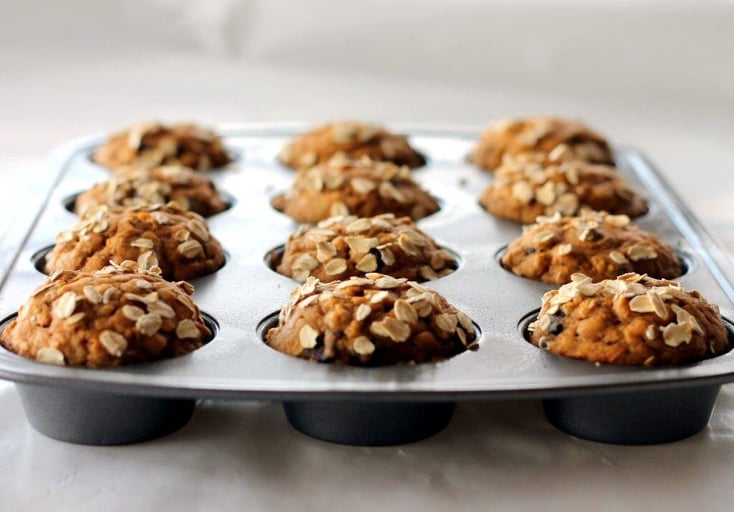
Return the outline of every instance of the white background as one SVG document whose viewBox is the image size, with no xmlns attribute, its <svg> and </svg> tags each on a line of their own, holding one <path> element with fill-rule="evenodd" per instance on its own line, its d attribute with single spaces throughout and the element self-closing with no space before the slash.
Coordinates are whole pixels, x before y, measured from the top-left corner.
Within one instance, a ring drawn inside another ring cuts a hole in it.
<svg viewBox="0 0 734 512">
<path fill-rule="evenodd" d="M 550 113 L 584 118 L 618 144 L 643 148 L 715 234 L 734 250 L 734 2 L 592 1 L 367 0 L 359 2 L 276 0 L 1 1 L 0 6 L 0 156 L 5 218 L 22 202 L 31 171 L 42 177 L 39 164 L 50 147 L 81 134 L 103 133 L 145 118 L 192 119 L 208 124 L 232 121 L 324 120 L 347 117 L 373 120 L 482 125 L 497 117 Z M 13 388 L 0 383 L 0 510 L 255 510 L 395 509 L 404 510 L 489 509 L 726 510 L 734 499 L 730 478 L 734 454 L 734 391 L 725 387 L 709 428 L 690 440 L 659 447 L 617 447 L 579 441 L 556 431 L 545 422 L 537 402 L 462 405 L 449 429 L 432 440 L 397 448 L 366 449 L 334 446 L 304 438 L 287 427 L 277 405 L 205 405 L 186 429 L 164 440 L 123 448 L 76 447 L 45 439 L 28 428 Z"/>
<path fill-rule="evenodd" d="M 734 2 L 628 1 L 369 0 L 363 1 L 309 0 L 208 0 L 100 1 L 2 0 L 0 12 L 0 158 L 42 156 L 51 146 L 80 134 L 101 133 L 145 118 L 194 119 L 204 122 L 301 120 L 314 122 L 338 117 L 480 125 L 500 116 L 553 113 L 584 118 L 618 144 L 642 147 L 730 247 L 734 245 L 734 232 L 726 225 L 731 217 L 728 199 L 734 190 L 730 177 L 734 160 L 734 63 Z"/>
</svg>

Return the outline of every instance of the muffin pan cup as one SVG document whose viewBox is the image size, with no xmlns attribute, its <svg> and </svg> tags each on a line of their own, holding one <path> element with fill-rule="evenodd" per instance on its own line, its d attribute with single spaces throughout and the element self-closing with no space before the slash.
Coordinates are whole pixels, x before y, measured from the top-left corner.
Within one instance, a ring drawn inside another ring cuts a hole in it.
<svg viewBox="0 0 734 512">
<path fill-rule="evenodd" d="M 118 445 L 136 443 L 161 437 L 182 428 L 190 419 L 194 410 L 195 400 L 187 399 L 144 397 L 113 393 L 76 390 L 43 385 L 17 383 L 16 387 L 29 422 L 37 431 L 51 438 L 71 443 L 89 445 Z"/>
<path fill-rule="evenodd" d="M 443 430 L 449 423 L 455 407 L 455 402 L 375 402 L 351 400 L 347 401 L 310 401 L 282 402 L 287 419 L 294 428 L 307 435 L 322 440 L 342 444 L 361 446 L 381 446 L 403 444 L 417 441 L 431 436 Z"/>
<path fill-rule="evenodd" d="M 480 330 L 479 348 L 438 363 L 367 368 L 315 363 L 278 353 L 262 342 L 262 325 L 285 303 L 297 283 L 272 271 L 267 264 L 267 252 L 283 244 L 299 225 L 270 206 L 272 198 L 290 187 L 294 174 L 274 159 L 286 140 L 308 128 L 304 125 L 230 125 L 219 128 L 228 146 L 241 156 L 231 166 L 208 173 L 219 189 L 235 198 L 232 208 L 208 219 L 212 231 L 228 253 L 227 264 L 214 274 L 195 280 L 194 300 L 219 326 L 213 341 L 189 355 L 163 361 L 111 369 L 63 368 L 26 359 L 0 348 L 0 377 L 16 382 L 31 425 L 50 437 L 83 444 L 118 444 L 152 439 L 185 425 L 197 398 L 281 401 L 291 425 L 308 435 L 334 442 L 357 445 L 383 445 L 416 441 L 436 433 L 449 424 L 454 402 L 472 400 L 542 399 L 549 421 L 562 430 L 583 438 L 612 443 L 643 444 L 666 442 L 692 435 L 707 425 L 720 385 L 734 381 L 734 351 L 699 363 L 672 368 L 645 368 L 598 365 L 554 356 L 529 344 L 522 335 L 523 322 L 540 306 L 542 294 L 553 286 L 520 278 L 502 268 L 494 255 L 521 233 L 521 225 L 489 216 L 478 204 L 479 195 L 493 177 L 465 162 L 480 130 L 392 126 L 411 136 L 412 144 L 428 156 L 427 166 L 413 171 L 414 179 L 441 201 L 442 210 L 416 223 L 441 246 L 457 254 L 461 264 L 454 274 L 426 283 L 471 317 Z M 634 149 L 617 149 L 618 169 L 650 201 L 650 212 L 635 223 L 667 240 L 678 252 L 687 256 L 687 272 L 680 279 L 684 287 L 698 290 L 711 302 L 719 305 L 723 318 L 734 318 L 734 268 L 726 255 L 651 165 Z M 52 244 L 57 233 L 70 227 L 78 219 L 64 207 L 64 200 L 106 178 L 109 172 L 90 162 L 89 153 L 105 139 L 95 136 L 72 141 L 55 150 L 48 159 L 53 189 L 26 236 L 12 236 L 19 242 L 13 263 L 0 270 L 0 314 L 11 316 L 45 278 L 34 266 L 32 254 Z"/>
<path fill-rule="evenodd" d="M 548 420 L 559 429 L 569 434 L 589 440 L 613 444 L 636 445 L 656 444 L 675 441 L 694 435 L 707 426 L 720 389 L 720 385 L 704 385 L 677 389 L 666 389 L 609 393 L 598 396 L 581 396 L 543 400 L 543 409 Z"/>
</svg>

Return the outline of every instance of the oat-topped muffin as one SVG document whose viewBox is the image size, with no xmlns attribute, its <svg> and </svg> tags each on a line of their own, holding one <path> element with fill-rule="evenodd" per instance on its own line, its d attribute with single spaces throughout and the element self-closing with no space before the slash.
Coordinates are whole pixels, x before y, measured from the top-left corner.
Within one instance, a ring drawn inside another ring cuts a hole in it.
<svg viewBox="0 0 734 512">
<path fill-rule="evenodd" d="M 388 162 L 374 162 L 368 159 L 352 160 L 341 158 L 334 158 L 328 162 L 306 169 L 299 170 L 289 191 L 273 200 L 273 206 L 298 221 L 314 223 L 335 215 L 356 215 L 362 217 L 368 217 L 384 213 L 392 213 L 398 216 L 408 216 L 416 220 L 438 211 L 438 204 L 434 198 L 413 181 L 408 167 L 400 167 Z"/>
<path fill-rule="evenodd" d="M 297 137 L 284 147 L 278 157 L 279 161 L 288 167 L 295 168 L 309 167 L 327 161 L 336 154 L 352 158 L 368 157 L 376 161 L 388 161 L 413 168 L 425 165 L 425 157 L 409 145 L 407 137 L 392 133 L 377 125 L 352 121 L 340 121 L 316 127 L 310 131 Z"/>
<path fill-rule="evenodd" d="M 45 271 L 49 274 L 61 270 L 77 270 L 92 271 L 101 269 L 111 262 L 119 263 L 125 260 L 135 260 L 141 268 L 160 267 L 164 278 L 170 280 L 188 280 L 214 272 L 224 264 L 223 250 L 219 242 L 210 233 L 206 221 L 197 214 L 182 210 L 174 204 L 163 206 L 141 207 L 132 209 L 120 208 L 109 208 L 105 205 L 88 210 L 71 230 L 61 232 L 56 238 L 56 245 L 46 258 Z"/>
<path fill-rule="evenodd" d="M 534 153 L 548 156 L 552 161 L 578 160 L 613 165 L 613 155 L 605 138 L 579 121 L 547 117 L 538 117 L 525 119 L 508 119 L 492 124 L 481 137 L 470 158 L 474 164 L 483 169 L 493 171 L 501 165 L 505 157 L 512 157 L 525 153 Z"/>
<path fill-rule="evenodd" d="M 164 165 L 180 165 L 203 171 L 221 167 L 232 161 L 232 157 L 228 153 L 219 136 L 211 130 L 192 124 L 183 123 L 167 125 L 156 122 L 147 122 L 135 125 L 121 132 L 111 135 L 105 144 L 96 149 L 92 157 L 93 161 L 107 168 L 116 169 L 127 166 L 144 167 L 152 167 Z"/>
<path fill-rule="evenodd" d="M 529 326 L 532 343 L 555 354 L 601 363 L 654 366 L 694 362 L 724 353 L 729 349 L 728 334 L 716 305 L 709 304 L 697 291 L 685 291 L 679 283 L 630 273 L 613 280 L 604 280 L 596 283 L 582 274 L 573 274 L 571 282 L 544 295 L 542 308 L 537 320 Z"/>
<path fill-rule="evenodd" d="M 355 216 L 333 217 L 320 222 L 316 226 L 304 225 L 294 234 L 289 237 L 276 271 L 303 283 L 311 275 L 322 281 L 340 280 L 370 272 L 378 272 L 417 281 L 431 280 L 449 274 L 457 268 L 456 259 L 450 252 L 439 247 L 434 240 L 419 229 L 409 217 L 396 218 L 393 214 L 383 214 L 375 217 L 361 218 Z"/>
<path fill-rule="evenodd" d="M 17 318 L 11 321 L 0 336 L 0 341 L 5 348 L 22 356 L 53 364 L 74 366 L 105 367 L 139 363 L 186 354 L 200 347 L 213 336 L 203 321 L 199 310 L 191 298 L 192 286 L 185 282 L 172 283 L 164 280 L 153 272 L 130 270 L 136 263 L 126 262 L 121 266 L 111 266 L 95 272 L 60 271 L 56 273 L 36 289 L 28 301 L 19 310 Z"/>
<path fill-rule="evenodd" d="M 224 211 L 228 207 L 217 191 L 213 183 L 208 177 L 189 168 L 178 166 L 161 166 L 148 169 L 127 169 L 112 173 L 106 181 L 95 185 L 78 196 L 74 205 L 74 213 L 81 214 L 93 207 L 104 205 L 111 207 L 133 207 L 159 205 L 173 202 L 183 209 L 192 211 L 206 217 Z"/>
<path fill-rule="evenodd" d="M 563 284 L 568 282 L 572 274 L 580 272 L 595 280 L 609 279 L 625 273 L 634 272 L 660 278 L 675 278 L 682 274 L 681 263 L 672 248 L 658 236 L 632 225 L 627 215 L 611 215 L 605 212 L 584 211 L 577 217 L 563 217 L 558 213 L 551 217 L 538 217 L 536 225 L 527 226 L 521 236 L 509 244 L 502 261 L 504 267 L 521 276 L 554 284 Z"/>
<path fill-rule="evenodd" d="M 268 331 L 266 341 L 272 347 L 287 354 L 315 361 L 357 365 L 383 365 L 432 362 L 451 357 L 475 345 L 476 333 L 469 317 L 451 305 L 438 293 L 415 282 L 370 272 L 364 277 L 353 277 L 348 280 L 323 283 L 312 277 L 292 293 L 290 303 L 281 310 L 278 326 Z"/>
<path fill-rule="evenodd" d="M 575 215 L 584 208 L 616 214 L 624 214 L 634 218 L 644 214 L 648 211 L 647 201 L 638 194 L 614 168 L 606 166 L 577 161 L 555 164 L 545 167 L 533 161 L 513 160 L 504 163 L 497 171 L 494 179 L 481 195 L 480 202 L 487 211 L 500 217 L 525 223 L 532 223 L 539 215 L 552 215 L 557 212 L 563 215 Z"/>
</svg>

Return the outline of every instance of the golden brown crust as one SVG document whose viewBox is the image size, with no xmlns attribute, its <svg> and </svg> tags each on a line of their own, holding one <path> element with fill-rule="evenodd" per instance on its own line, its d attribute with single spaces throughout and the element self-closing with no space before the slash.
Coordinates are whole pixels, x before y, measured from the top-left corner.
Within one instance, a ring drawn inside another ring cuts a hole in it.
<svg viewBox="0 0 734 512">
<path fill-rule="evenodd" d="M 502 260 L 503 266 L 518 275 L 532 279 L 557 284 L 567 283 L 573 273 L 583 273 L 595 281 L 614 278 L 619 275 L 632 272 L 668 279 L 681 276 L 682 270 L 681 263 L 672 248 L 662 239 L 631 224 L 626 215 L 610 215 L 605 212 L 584 211 L 578 217 L 561 217 L 559 213 L 552 217 L 538 217 L 537 224 L 526 227 L 522 236 L 510 243 Z"/>
<path fill-rule="evenodd" d="M 364 277 L 326 283 L 310 278 L 292 293 L 290 303 L 281 310 L 278 326 L 268 330 L 267 343 L 277 350 L 293 356 L 316 361 L 355 365 L 383 365 L 432 362 L 451 357 L 476 345 L 476 332 L 469 317 L 452 306 L 438 293 L 417 283 L 370 272 Z"/>
<path fill-rule="evenodd" d="M 139 363 L 186 354 L 198 348 L 208 341 L 212 334 L 204 322 L 198 308 L 191 299 L 192 286 L 185 282 L 171 283 L 150 272 L 134 272 L 129 269 L 135 262 L 127 262 L 123 267 L 112 267 L 96 272 L 63 271 L 53 275 L 44 284 L 37 288 L 26 304 L 19 309 L 18 316 L 2 332 L 0 341 L 5 348 L 22 356 L 48 363 L 74 366 L 105 367 Z"/>
<path fill-rule="evenodd" d="M 133 209 L 100 207 L 89 210 L 71 230 L 61 232 L 56 238 L 56 244 L 47 257 L 44 271 L 49 274 L 61 270 L 75 270 L 92 271 L 101 269 L 111 262 L 119 263 L 125 260 L 134 260 L 143 269 L 159 266 L 164 278 L 170 280 L 189 280 L 214 272 L 224 264 L 223 250 L 219 242 L 210 233 L 206 221 L 196 213 L 183 211 L 174 204 L 164 206 L 142 207 Z"/>
<path fill-rule="evenodd" d="M 111 135 L 105 144 L 96 149 L 92 157 L 93 161 L 110 169 L 117 169 L 128 166 L 141 167 L 153 167 L 165 165 L 179 165 L 202 171 L 218 168 L 230 163 L 232 159 L 218 135 L 212 131 L 193 124 L 185 123 L 166 125 L 156 122 L 145 122 L 133 126 L 123 131 Z"/>
<path fill-rule="evenodd" d="M 481 137 L 470 158 L 473 163 L 484 170 L 493 171 L 501 165 L 506 157 L 512 157 L 525 153 L 535 153 L 550 156 L 552 161 L 582 160 L 594 163 L 614 165 L 613 155 L 609 146 L 604 138 L 589 127 L 579 121 L 549 117 L 538 117 L 525 119 L 508 119 L 492 124 Z"/>
<path fill-rule="evenodd" d="M 391 214 L 384 214 L 375 217 L 359 218 L 355 216 L 332 217 L 321 222 L 317 226 L 304 225 L 294 234 L 289 237 L 276 271 L 301 282 L 312 276 L 324 282 L 346 279 L 353 276 L 361 276 L 370 272 L 377 272 L 416 281 L 425 281 L 438 278 L 454 271 L 457 267 L 456 259 L 451 253 L 441 248 L 408 217 L 396 218 Z"/>
<path fill-rule="evenodd" d="M 295 169 L 312 166 L 327 161 L 337 154 L 356 159 L 367 157 L 375 161 L 387 161 L 414 168 L 425 165 L 425 157 L 410 146 L 406 136 L 391 133 L 379 125 L 351 121 L 340 121 L 316 127 L 297 137 L 284 147 L 277 158 L 285 165 Z"/>
<path fill-rule="evenodd" d="M 578 161 L 573 161 L 550 165 L 546 167 L 533 161 L 513 160 L 504 163 L 497 171 L 494 179 L 481 195 L 480 202 L 488 212 L 503 218 L 530 224 L 540 215 L 550 216 L 557 212 L 563 215 L 575 215 L 584 208 L 616 214 L 623 214 L 633 218 L 647 213 L 648 208 L 646 200 L 635 192 L 622 176 L 611 167 Z"/>
<path fill-rule="evenodd" d="M 298 221 L 314 223 L 335 215 L 356 215 L 360 217 L 369 217 L 385 213 L 392 213 L 397 216 L 408 216 L 416 220 L 438 211 L 438 204 L 432 196 L 417 185 L 413 180 L 409 169 L 386 162 L 373 162 L 368 159 L 354 160 L 335 158 L 326 163 L 298 171 L 291 189 L 273 200 L 273 206 Z"/>
<path fill-rule="evenodd" d="M 81 214 L 91 208 L 101 205 L 112 207 L 132 207 L 160 205 L 171 202 L 176 204 L 182 209 L 192 211 L 206 217 L 226 210 L 227 206 L 218 193 L 213 183 L 208 177 L 189 168 L 178 166 L 161 166 L 148 169 L 124 169 L 118 172 L 113 172 L 105 182 L 98 183 L 77 197 L 74 207 L 74 213 Z"/>
<path fill-rule="evenodd" d="M 531 343 L 555 354 L 593 362 L 626 365 L 662 366 L 689 363 L 716 356 L 729 350 L 728 333 L 721 319 L 718 307 L 709 303 L 695 291 L 686 291 L 678 283 L 630 273 L 613 280 L 606 280 L 596 283 L 582 274 L 574 274 L 571 282 L 544 295 L 542 308 L 537 320 L 530 325 Z"/>
</svg>

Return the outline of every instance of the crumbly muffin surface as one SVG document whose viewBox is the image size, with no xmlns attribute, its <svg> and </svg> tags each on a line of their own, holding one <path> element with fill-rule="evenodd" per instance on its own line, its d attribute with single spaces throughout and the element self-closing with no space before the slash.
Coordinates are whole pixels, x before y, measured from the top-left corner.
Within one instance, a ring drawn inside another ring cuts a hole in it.
<svg viewBox="0 0 734 512">
<path fill-rule="evenodd" d="M 361 218 L 355 216 L 333 217 L 320 222 L 316 226 L 304 225 L 288 239 L 276 271 L 303 283 L 311 275 L 322 281 L 342 280 L 354 276 L 360 276 L 370 272 L 377 272 L 416 281 L 425 281 L 435 279 L 453 272 L 457 266 L 456 258 L 448 251 L 438 246 L 434 240 L 417 228 L 414 222 L 408 217 L 397 218 L 391 214 L 384 214 L 373 217 Z"/>
<path fill-rule="evenodd" d="M 728 333 L 721 319 L 718 307 L 708 303 L 697 291 L 686 291 L 676 282 L 629 273 L 612 280 L 604 280 L 596 283 L 582 274 L 573 274 L 571 282 L 544 295 L 542 308 L 536 321 L 529 326 L 532 344 L 555 354 L 593 362 L 626 365 L 662 366 L 689 363 L 716 356 L 729 350 Z"/>
<path fill-rule="evenodd" d="M 197 214 L 182 210 L 173 204 L 162 206 L 131 208 L 109 208 L 105 205 L 88 210 L 78 223 L 69 230 L 59 233 L 56 238 L 56 244 L 46 258 L 44 270 L 49 274 L 62 270 L 77 270 L 92 271 L 101 269 L 111 262 L 119 263 L 125 260 L 135 260 L 141 268 L 160 267 L 164 278 L 170 280 L 189 280 L 214 272 L 224 264 L 224 253 L 219 241 L 210 234 L 206 221 Z"/>
<path fill-rule="evenodd" d="M 106 367 L 146 362 L 186 354 L 205 344 L 212 336 L 191 296 L 193 288 L 186 282 L 171 283 L 162 279 L 153 272 L 131 270 L 135 262 L 125 262 L 122 266 L 116 265 L 94 272 L 61 271 L 56 273 L 36 290 L 1 334 L 0 341 L 5 348 L 22 356 L 48 363 L 73 366 Z"/>
<path fill-rule="evenodd" d="M 558 213 L 551 217 L 539 217 L 536 224 L 525 227 L 523 234 L 509 244 L 502 260 L 503 266 L 518 275 L 532 279 L 561 285 L 568 282 L 573 273 L 583 273 L 595 281 L 613 278 L 619 275 L 632 272 L 668 279 L 678 277 L 682 274 L 681 262 L 669 244 L 654 234 L 644 231 L 630 223 L 630 219 L 625 215 L 611 215 L 605 212 L 583 211 L 578 217 L 563 217 Z"/>
<path fill-rule="evenodd" d="M 493 180 L 481 194 L 480 203 L 487 211 L 497 216 L 527 224 L 533 223 L 538 216 L 550 216 L 558 212 L 563 215 L 575 215 L 583 208 L 617 214 L 623 214 L 633 218 L 647 213 L 648 208 L 646 200 L 636 192 L 614 168 L 580 161 L 567 162 L 545 166 L 531 160 L 518 159 L 506 162 L 497 171 Z"/>
<path fill-rule="evenodd" d="M 525 119 L 506 119 L 493 124 L 485 132 L 474 149 L 470 158 L 473 163 L 483 169 L 492 171 L 499 167 L 506 157 L 512 157 L 525 153 L 548 155 L 554 161 L 577 160 L 613 165 L 614 161 L 610 147 L 602 136 L 580 121 L 547 117 L 538 117 Z"/>
<path fill-rule="evenodd" d="M 153 167 L 165 165 L 179 165 L 202 171 L 218 168 L 230 163 L 232 159 L 218 135 L 213 131 L 194 124 L 184 123 L 165 125 L 158 122 L 143 122 L 135 125 L 123 131 L 111 135 L 105 144 L 97 148 L 91 157 L 93 161 L 110 169 L 117 169 L 128 166 L 141 167 Z"/>
<path fill-rule="evenodd" d="M 387 161 L 413 168 L 423 166 L 426 162 L 423 155 L 411 147 L 406 136 L 392 133 L 380 126 L 372 124 L 352 121 L 339 121 L 313 128 L 308 132 L 297 137 L 286 145 L 281 151 L 278 158 L 281 163 L 295 169 L 313 166 L 327 161 L 336 155 L 357 159 L 367 157 L 375 161 Z"/>
<path fill-rule="evenodd" d="M 277 350 L 293 356 L 316 361 L 368 366 L 432 362 L 448 358 L 476 345 L 476 332 L 468 316 L 451 305 L 438 293 L 418 283 L 371 272 L 364 277 L 353 277 L 348 280 L 323 283 L 312 277 L 292 292 L 290 303 L 281 310 L 278 326 L 267 331 L 267 343 Z"/>
<path fill-rule="evenodd" d="M 101 205 L 112 207 L 135 207 L 161 205 L 172 202 L 184 210 L 189 210 L 207 217 L 226 210 L 227 205 L 220 196 L 213 183 L 208 177 L 189 168 L 178 166 L 161 166 L 148 169 L 144 168 L 124 168 L 111 174 L 106 181 L 97 184 L 77 197 L 74 207 L 75 213 L 82 214 L 89 209 Z"/>
<path fill-rule="evenodd" d="M 348 215 L 356 215 L 360 217 L 370 217 L 384 213 L 392 213 L 398 217 L 408 216 L 416 220 L 436 212 L 439 208 L 436 200 L 413 180 L 409 169 L 386 162 L 374 162 L 368 159 L 353 160 L 340 158 L 335 158 L 326 163 L 298 171 L 291 188 L 283 195 L 276 197 L 273 201 L 273 206 L 287 215 L 300 222 L 315 223 L 331 216 Z"/>
</svg>

